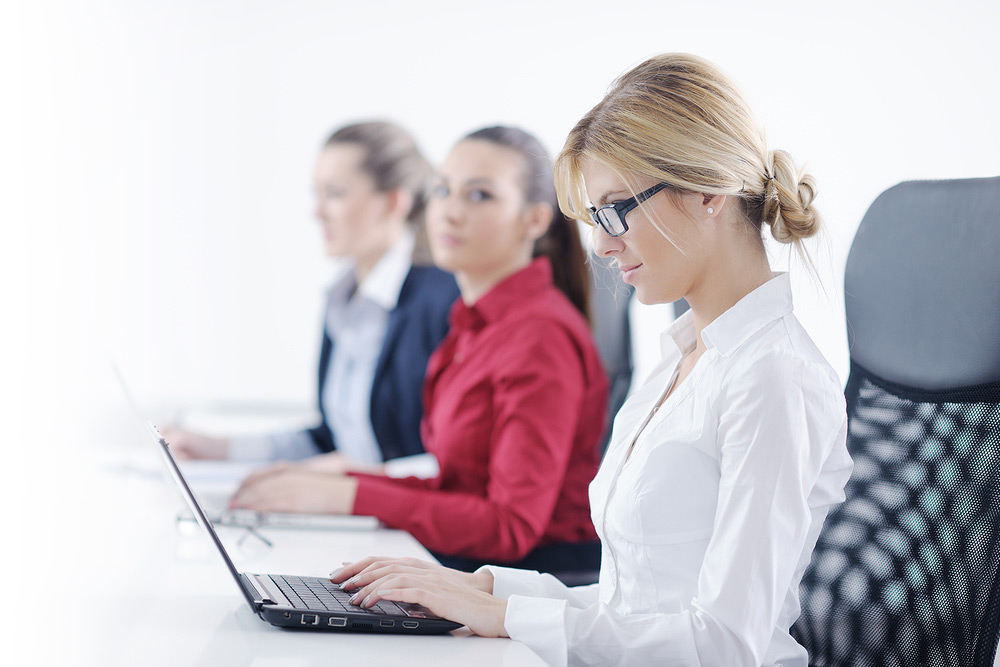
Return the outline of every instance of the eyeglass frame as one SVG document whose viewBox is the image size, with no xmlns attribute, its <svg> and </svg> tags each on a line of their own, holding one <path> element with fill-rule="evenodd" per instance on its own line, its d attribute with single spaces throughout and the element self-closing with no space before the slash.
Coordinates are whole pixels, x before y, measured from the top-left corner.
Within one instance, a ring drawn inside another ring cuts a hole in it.
<svg viewBox="0 0 1000 667">
<path fill-rule="evenodd" d="M 611 237 L 620 237 L 629 230 L 626 219 L 627 213 L 636 208 L 638 204 L 649 199 L 663 189 L 670 187 L 668 182 L 660 182 L 630 198 L 598 207 L 588 206 L 593 221 Z M 614 209 L 623 228 L 620 233 L 613 233 L 603 221 L 599 215 L 601 211 L 609 208 Z"/>
</svg>

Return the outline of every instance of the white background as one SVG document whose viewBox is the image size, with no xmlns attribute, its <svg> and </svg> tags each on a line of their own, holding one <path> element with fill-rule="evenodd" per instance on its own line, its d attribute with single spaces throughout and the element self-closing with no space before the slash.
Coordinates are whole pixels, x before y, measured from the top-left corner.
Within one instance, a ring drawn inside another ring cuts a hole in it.
<svg viewBox="0 0 1000 667">
<path fill-rule="evenodd" d="M 659 51 L 690 51 L 714 60 L 741 83 L 768 129 L 770 147 L 787 149 L 816 175 L 828 234 L 812 248 L 819 281 L 792 263 L 797 309 L 804 324 L 845 380 L 848 355 L 842 305 L 843 268 L 852 235 L 873 197 L 900 180 L 1000 175 L 999 3 L 995 1 L 675 2 L 665 0 L 452 2 L 434 0 L 120 2 L 6 2 L 0 8 L 0 398 L 5 507 L 12 515 L 15 563 L 72 569 L 72 560 L 40 553 L 38 519 L 57 515 L 87 484 L 79 462 L 113 436 L 128 412 L 107 371 L 107 354 L 117 358 L 145 406 L 161 417 L 179 408 L 216 401 L 265 401 L 304 406 L 313 400 L 322 290 L 330 271 L 312 212 L 311 171 L 315 153 L 332 128 L 371 116 L 395 119 L 413 131 L 432 160 L 441 159 L 458 136 L 489 123 L 518 124 L 536 132 L 554 153 L 573 123 L 599 100 L 614 77 Z M 651 341 L 661 323 L 646 314 L 640 334 Z"/>
</svg>

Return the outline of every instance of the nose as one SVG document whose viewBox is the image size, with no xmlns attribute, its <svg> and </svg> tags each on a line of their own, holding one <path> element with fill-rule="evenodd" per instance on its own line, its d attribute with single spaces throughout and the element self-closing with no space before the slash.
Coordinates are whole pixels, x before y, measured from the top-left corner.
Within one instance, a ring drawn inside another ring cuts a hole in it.
<svg viewBox="0 0 1000 667">
<path fill-rule="evenodd" d="M 437 218 L 451 226 L 458 224 L 461 219 L 461 213 L 462 203 L 459 197 L 450 194 L 432 201 L 433 207 Z M 432 213 L 429 209 L 428 214 Z"/>
<path fill-rule="evenodd" d="M 322 201 L 319 197 L 315 198 L 313 214 L 316 220 L 323 222 L 325 221 L 324 210 L 323 212 Z"/>
<path fill-rule="evenodd" d="M 592 229 L 592 237 L 594 252 L 598 257 L 609 257 L 621 251 L 625 247 L 621 237 L 613 237 L 606 233 L 603 229 L 595 225 Z"/>
</svg>

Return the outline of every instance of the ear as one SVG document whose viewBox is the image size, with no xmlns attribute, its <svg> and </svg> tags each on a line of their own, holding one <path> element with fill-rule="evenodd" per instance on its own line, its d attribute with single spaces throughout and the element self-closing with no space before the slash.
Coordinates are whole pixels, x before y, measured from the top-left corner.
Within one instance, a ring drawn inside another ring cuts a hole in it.
<svg viewBox="0 0 1000 667">
<path fill-rule="evenodd" d="M 406 221 L 414 203 L 414 198 L 411 192 L 403 188 L 395 188 L 384 193 L 386 198 L 386 219 Z"/>
<path fill-rule="evenodd" d="M 526 237 L 532 241 L 532 243 L 546 233 L 552 221 L 553 213 L 553 207 L 547 203 L 541 202 L 528 205 L 525 210 L 523 219 L 525 224 Z"/>
<path fill-rule="evenodd" d="M 700 219 L 718 219 L 722 212 L 727 202 L 727 195 L 717 195 L 703 194 L 699 207 L 700 209 Z"/>
</svg>

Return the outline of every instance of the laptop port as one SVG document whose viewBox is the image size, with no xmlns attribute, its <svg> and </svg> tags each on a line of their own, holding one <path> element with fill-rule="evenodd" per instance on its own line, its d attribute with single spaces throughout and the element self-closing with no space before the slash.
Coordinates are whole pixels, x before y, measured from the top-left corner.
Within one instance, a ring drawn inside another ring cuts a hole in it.
<svg viewBox="0 0 1000 667">
<path fill-rule="evenodd" d="M 394 627 L 396 621 L 388 619 L 384 619 L 380 621 L 380 626 L 383 627 Z"/>
<path fill-rule="evenodd" d="M 404 628 L 413 629 L 417 628 L 420 624 L 416 621 L 402 621 L 402 625 Z"/>
<path fill-rule="evenodd" d="M 300 622 L 303 625 L 319 625 L 319 616 L 315 614 L 302 614 Z"/>
<path fill-rule="evenodd" d="M 331 616 L 328 621 L 328 625 L 332 627 L 346 627 L 347 623 L 347 617 L 339 617 Z"/>
</svg>

